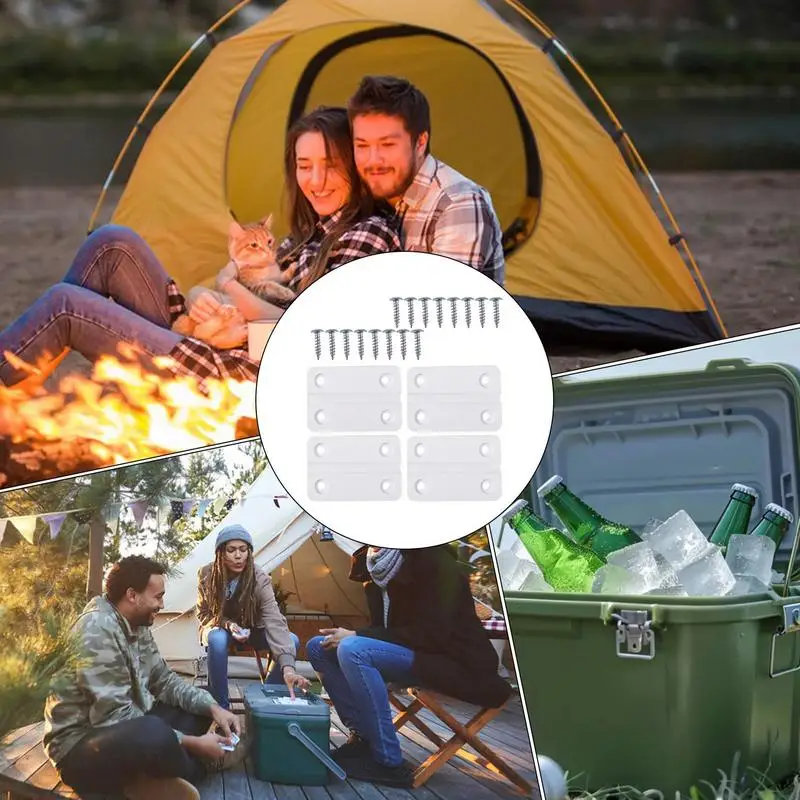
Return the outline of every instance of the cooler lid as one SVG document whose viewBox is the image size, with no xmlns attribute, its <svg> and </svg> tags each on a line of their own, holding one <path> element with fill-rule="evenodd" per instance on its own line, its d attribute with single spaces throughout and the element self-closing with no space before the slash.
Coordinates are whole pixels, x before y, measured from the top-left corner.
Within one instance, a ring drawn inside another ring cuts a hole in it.
<svg viewBox="0 0 800 800">
<path fill-rule="evenodd" d="M 553 423 L 547 449 L 529 487 L 532 506 L 545 519 L 555 523 L 555 517 L 537 496 L 535 489 L 555 473 L 563 477 L 568 486 L 603 515 L 640 531 L 652 517 L 663 520 L 683 508 L 708 536 L 729 497 L 732 484 L 743 483 L 755 489 L 758 494 L 751 519 L 751 528 L 767 504 L 774 501 L 798 517 L 798 413 L 800 386 L 795 368 L 780 364 L 758 364 L 738 359 L 710 362 L 705 369 L 688 372 L 575 382 L 555 380 Z M 789 557 L 791 533 L 781 545 L 781 559 Z"/>
<path fill-rule="evenodd" d="M 252 684 L 245 689 L 244 701 L 247 707 L 257 716 L 316 717 L 327 717 L 330 712 L 327 703 L 317 695 L 310 693 L 304 694 L 299 691 L 295 691 L 295 700 L 291 699 L 288 688 L 281 686 L 273 686 L 257 684 Z"/>
</svg>

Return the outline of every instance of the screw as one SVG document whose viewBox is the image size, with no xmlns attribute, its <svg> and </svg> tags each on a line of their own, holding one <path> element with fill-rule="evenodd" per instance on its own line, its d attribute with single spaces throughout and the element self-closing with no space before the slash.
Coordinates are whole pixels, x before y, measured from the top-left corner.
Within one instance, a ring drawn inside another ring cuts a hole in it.
<svg viewBox="0 0 800 800">
<path fill-rule="evenodd" d="M 328 329 L 327 331 L 329 338 L 329 344 L 331 360 L 335 360 L 335 339 L 336 329 Z"/>
<path fill-rule="evenodd" d="M 349 334 L 352 332 L 351 329 L 342 329 L 341 332 L 343 336 L 344 352 L 345 360 L 349 360 L 350 348 L 350 341 Z"/>
<path fill-rule="evenodd" d="M 408 312 L 409 326 L 413 327 L 414 313 L 414 298 L 405 298 L 408 305 Z"/>
<path fill-rule="evenodd" d="M 314 336 L 315 344 L 315 353 L 318 361 L 321 357 L 322 345 L 321 341 L 321 337 L 322 329 L 314 329 L 312 332 Z"/>
<path fill-rule="evenodd" d="M 463 299 L 465 306 L 465 321 L 468 329 L 471 325 L 472 311 L 471 302 L 472 298 L 467 297 Z"/>
<path fill-rule="evenodd" d="M 501 299 L 500 297 L 495 297 L 490 299 L 494 305 L 494 317 L 495 327 L 499 327 L 500 317 L 500 312 L 499 303 Z"/>
<path fill-rule="evenodd" d="M 451 314 L 452 322 L 454 329 L 457 325 L 457 302 L 459 298 L 455 297 L 451 297 L 447 299 L 451 305 Z"/>
<path fill-rule="evenodd" d="M 400 316 L 399 303 L 402 298 L 398 297 L 392 297 L 391 301 L 393 305 L 393 312 L 395 327 L 399 328 L 400 324 Z"/>
<path fill-rule="evenodd" d="M 413 329 L 412 333 L 415 339 L 414 347 L 417 360 L 421 360 L 421 335 L 423 331 L 419 329 Z"/>
<path fill-rule="evenodd" d="M 369 329 L 372 336 L 373 354 L 374 360 L 377 360 L 379 356 L 379 341 L 378 339 L 379 329 Z"/>
<path fill-rule="evenodd" d="M 386 338 L 386 342 L 387 356 L 391 361 L 393 352 L 392 345 L 392 335 L 394 331 L 393 329 L 385 329 Z"/>
<path fill-rule="evenodd" d="M 485 327 L 486 317 L 486 306 L 485 306 L 487 299 L 486 297 L 478 297 L 477 300 L 479 308 L 479 315 L 480 325 L 482 328 Z"/>
<path fill-rule="evenodd" d="M 431 298 L 427 297 L 421 297 L 420 300 L 422 304 L 422 310 L 423 324 L 426 329 L 428 326 L 429 316 L 429 312 L 428 303 Z"/>
<path fill-rule="evenodd" d="M 408 331 L 404 329 L 400 329 L 398 332 L 400 335 L 400 340 L 401 356 L 404 361 L 407 355 L 407 342 L 406 335 Z"/>
<path fill-rule="evenodd" d="M 438 327 L 441 328 L 443 324 L 443 310 L 442 305 L 445 298 L 441 297 L 435 297 L 434 300 L 436 304 L 437 312 L 437 317 Z"/>
<path fill-rule="evenodd" d="M 364 353 L 364 339 L 365 329 L 356 329 L 355 331 L 358 341 L 358 345 L 359 359 L 363 361 Z"/>
</svg>

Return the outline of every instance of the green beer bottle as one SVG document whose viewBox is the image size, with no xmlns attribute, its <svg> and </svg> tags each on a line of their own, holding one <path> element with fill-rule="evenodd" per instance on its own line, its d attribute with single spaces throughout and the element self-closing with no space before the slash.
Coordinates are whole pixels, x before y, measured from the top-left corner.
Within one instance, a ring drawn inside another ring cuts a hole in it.
<svg viewBox="0 0 800 800">
<path fill-rule="evenodd" d="M 574 592 L 591 592 L 595 572 L 604 564 L 604 560 L 595 553 L 570 539 L 562 532 L 550 526 L 533 512 L 526 500 L 517 500 L 503 516 L 503 520 L 515 531 L 523 545 L 539 567 L 545 579 L 555 591 Z"/>
<path fill-rule="evenodd" d="M 642 541 L 640 537 L 629 527 L 607 520 L 568 489 L 560 475 L 555 475 L 538 488 L 538 494 L 556 514 L 567 529 L 579 543 L 589 548 L 604 559 L 612 552 Z"/>
<path fill-rule="evenodd" d="M 751 535 L 757 535 L 766 536 L 772 539 L 775 544 L 775 551 L 777 551 L 789 527 L 793 521 L 793 516 L 788 510 L 774 503 L 770 503 L 766 507 L 761 518 L 751 532 Z"/>
<path fill-rule="evenodd" d="M 727 504 L 715 525 L 709 538 L 711 544 L 717 545 L 721 550 L 724 556 L 731 536 L 735 534 L 747 534 L 750 518 L 757 494 L 755 490 L 743 484 L 734 484 L 731 488 L 730 498 Z"/>
</svg>

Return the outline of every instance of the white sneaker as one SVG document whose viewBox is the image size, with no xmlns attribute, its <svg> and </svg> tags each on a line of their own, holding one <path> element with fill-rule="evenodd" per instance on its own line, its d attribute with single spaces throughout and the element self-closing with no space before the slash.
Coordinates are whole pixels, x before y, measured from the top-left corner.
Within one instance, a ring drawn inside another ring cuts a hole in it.
<svg viewBox="0 0 800 800">
<path fill-rule="evenodd" d="M 129 800 L 200 800 L 200 795 L 197 789 L 190 783 L 180 778 L 142 778 L 123 788 L 123 794 Z"/>
</svg>

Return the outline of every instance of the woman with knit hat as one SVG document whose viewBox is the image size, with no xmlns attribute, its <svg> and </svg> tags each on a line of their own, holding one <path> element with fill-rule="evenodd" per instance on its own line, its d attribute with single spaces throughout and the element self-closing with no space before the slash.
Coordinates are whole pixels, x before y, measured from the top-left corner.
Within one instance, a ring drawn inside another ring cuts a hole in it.
<svg viewBox="0 0 800 800">
<path fill-rule="evenodd" d="M 197 615 L 199 620 L 201 644 L 208 647 L 208 668 L 209 690 L 222 708 L 229 709 L 227 660 L 230 643 L 244 647 L 270 650 L 275 663 L 267 679 L 269 683 L 285 683 L 290 690 L 308 688 L 310 682 L 294 670 L 299 639 L 291 632 L 276 600 L 270 576 L 254 563 L 252 537 L 242 525 L 229 525 L 220 530 L 216 540 L 214 561 L 198 571 Z"/>
</svg>

